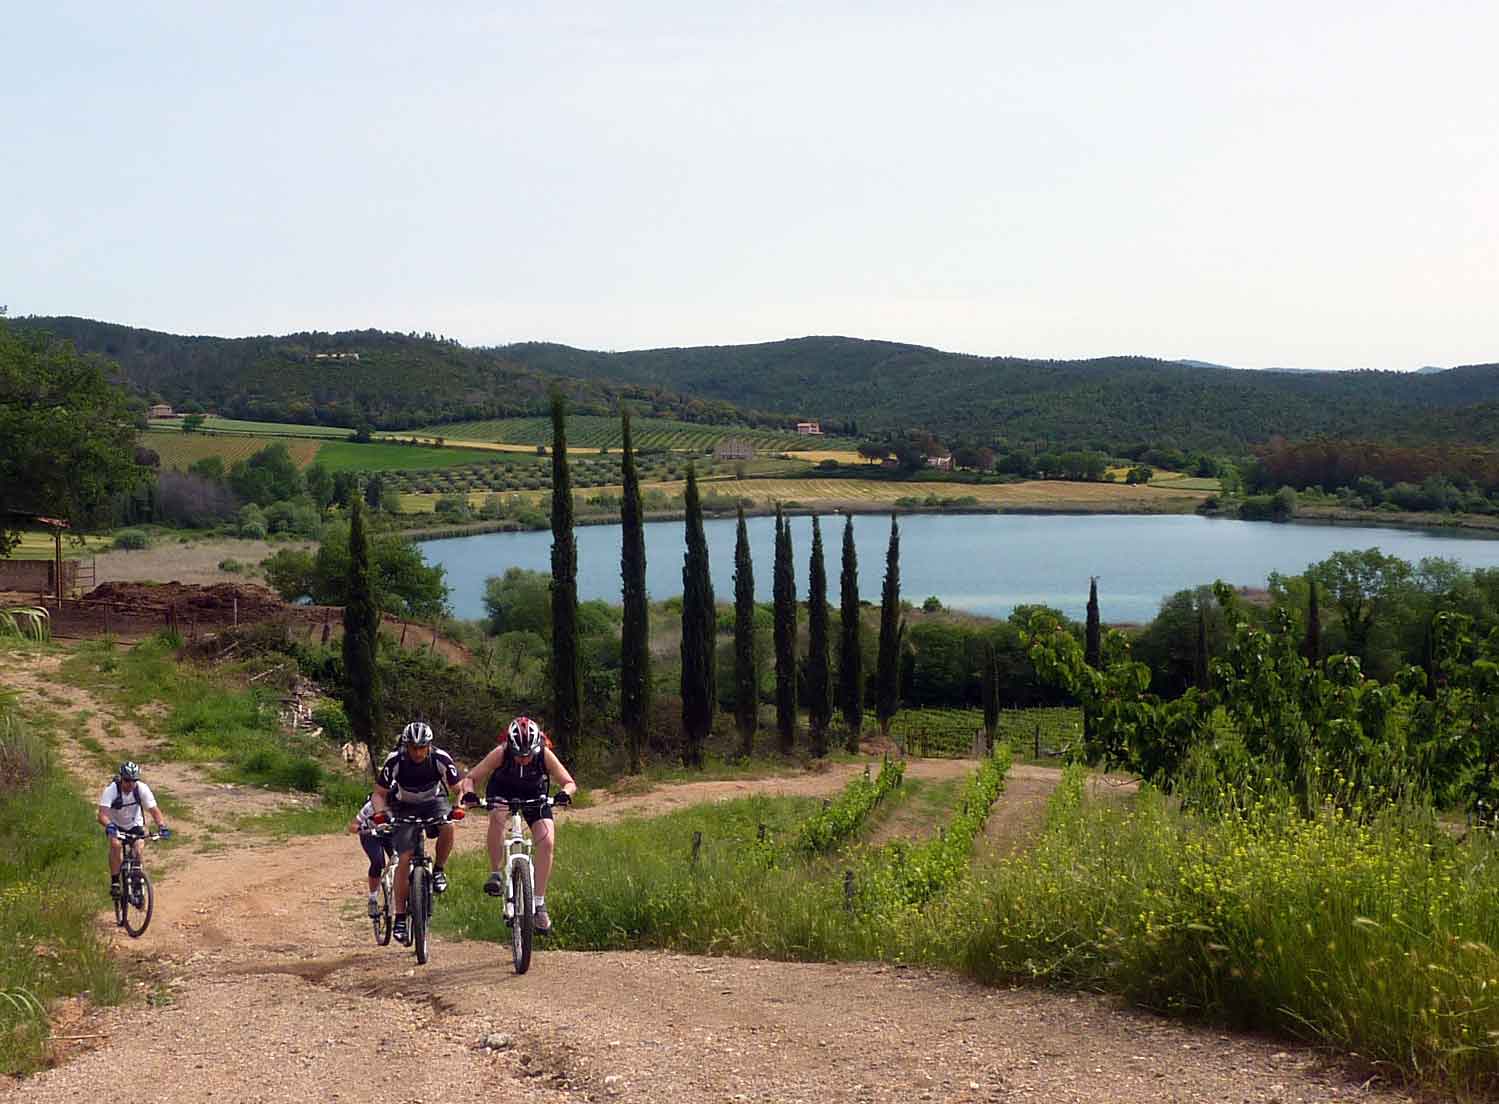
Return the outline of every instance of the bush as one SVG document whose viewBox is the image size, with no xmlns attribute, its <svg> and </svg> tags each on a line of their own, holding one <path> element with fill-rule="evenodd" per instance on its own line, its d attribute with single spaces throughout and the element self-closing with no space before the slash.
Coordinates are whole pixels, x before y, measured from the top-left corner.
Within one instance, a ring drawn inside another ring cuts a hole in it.
<svg viewBox="0 0 1499 1104">
<path fill-rule="evenodd" d="M 335 701 L 330 700 L 320 704 L 313 709 L 311 716 L 312 723 L 322 728 L 325 737 L 331 741 L 340 745 L 351 740 L 352 733 L 350 725 L 342 705 Z"/>
<path fill-rule="evenodd" d="M 218 569 L 225 572 L 232 573 L 242 573 L 245 569 L 245 565 L 233 558 L 228 558 L 218 562 Z"/>
<path fill-rule="evenodd" d="M 138 529 L 123 529 L 116 533 L 111 547 L 117 550 L 143 550 L 150 546 L 150 538 L 144 530 Z"/>
</svg>

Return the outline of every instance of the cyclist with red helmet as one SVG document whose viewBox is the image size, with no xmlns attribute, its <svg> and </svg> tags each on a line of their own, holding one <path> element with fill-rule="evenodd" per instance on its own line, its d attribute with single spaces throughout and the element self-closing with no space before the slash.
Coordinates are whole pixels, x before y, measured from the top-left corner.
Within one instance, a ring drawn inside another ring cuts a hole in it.
<svg viewBox="0 0 1499 1104">
<path fill-rule="evenodd" d="M 548 746 L 542 728 L 528 717 L 522 716 L 513 720 L 496 746 L 458 782 L 459 797 L 472 792 L 477 783 L 487 780 L 485 795 L 489 801 L 531 799 L 546 796 L 553 781 L 561 787 L 553 799 L 556 804 L 568 804 L 577 789 L 575 780 Z M 534 865 L 535 896 L 534 901 L 535 931 L 545 934 L 551 930 L 551 922 L 545 906 L 545 891 L 553 864 L 555 838 L 551 807 L 544 804 L 523 810 L 535 844 Z M 487 843 L 492 872 L 484 888 L 490 896 L 504 895 L 505 819 L 491 815 L 488 826 Z"/>
</svg>

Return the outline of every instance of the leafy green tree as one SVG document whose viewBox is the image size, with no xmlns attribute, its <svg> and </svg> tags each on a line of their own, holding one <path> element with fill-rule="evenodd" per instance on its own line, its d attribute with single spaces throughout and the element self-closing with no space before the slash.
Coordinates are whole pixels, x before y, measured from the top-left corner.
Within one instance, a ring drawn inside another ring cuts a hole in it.
<svg viewBox="0 0 1499 1104">
<path fill-rule="evenodd" d="M 734 654 L 735 692 L 735 718 L 741 741 L 740 753 L 747 759 L 752 755 L 754 738 L 758 723 L 759 700 L 755 650 L 755 611 L 753 565 L 743 504 L 738 509 L 734 576 L 735 604 Z"/>
<path fill-rule="evenodd" d="M 828 753 L 827 729 L 832 713 L 832 704 L 829 656 L 827 587 L 819 518 L 814 515 L 812 526 L 813 532 L 808 585 L 808 612 L 809 646 L 806 675 L 808 717 L 813 754 L 821 758 Z"/>
<path fill-rule="evenodd" d="M 904 631 L 900 607 L 899 546 L 898 518 L 891 514 L 891 529 L 882 594 L 880 633 L 876 677 L 876 712 L 884 738 L 889 739 L 890 726 L 898 710 L 899 698 L 899 655 Z"/>
<path fill-rule="evenodd" d="M 641 769 L 641 756 L 647 735 L 651 690 L 651 659 L 649 643 L 649 601 L 646 586 L 646 552 L 643 525 L 643 505 L 633 446 L 630 413 L 626 409 L 622 414 L 622 498 L 621 502 L 622 546 L 621 560 L 623 617 L 621 644 L 621 672 L 620 711 L 627 738 L 630 771 L 637 772 Z"/>
<path fill-rule="evenodd" d="M 217 454 L 198 459 L 188 467 L 188 473 L 207 479 L 222 482 L 226 476 L 226 469 L 223 458 Z"/>
<path fill-rule="evenodd" d="M 1087 602 L 1084 653 L 1085 663 L 1096 670 L 1102 666 L 1101 633 L 1101 626 L 1096 577 L 1090 577 L 1089 597 Z M 1091 741 L 1095 718 L 1086 706 L 1083 712 L 1084 741 Z"/>
<path fill-rule="evenodd" d="M 370 547 L 365 525 L 365 511 L 357 498 L 350 511 L 348 546 L 348 568 L 342 649 L 345 678 L 344 708 L 354 737 L 366 747 L 373 772 L 381 761 L 378 733 L 380 728 L 378 708 L 380 690 L 376 659 L 380 616 L 374 592 Z"/>
<path fill-rule="evenodd" d="M 773 589 L 777 724 L 781 753 L 790 754 L 794 748 L 797 722 L 797 685 L 796 662 L 797 619 L 793 552 L 789 522 L 778 504 L 776 514 L 776 532 Z"/>
<path fill-rule="evenodd" d="M 985 654 L 982 675 L 982 693 L 986 752 L 992 756 L 994 750 L 1000 706 L 1000 676 L 997 652 L 992 641 L 985 644 Z"/>
<path fill-rule="evenodd" d="M 552 570 L 552 675 L 553 707 L 551 721 L 559 755 L 567 761 L 575 755 L 580 734 L 582 703 L 581 671 L 579 651 L 576 542 L 573 527 L 573 500 L 565 430 L 566 404 L 560 389 L 554 389 L 551 396 L 551 412 L 553 433 L 552 460 L 551 566 Z"/>
<path fill-rule="evenodd" d="M 684 738 L 683 762 L 689 768 L 701 768 L 703 764 L 703 745 L 712 723 L 716 692 L 716 612 L 695 465 L 689 461 L 684 499 L 686 518 L 686 548 L 684 553 L 681 650 L 681 691 Z"/>
<path fill-rule="evenodd" d="M 364 492 L 366 503 L 371 510 L 378 511 L 387 508 L 386 495 L 383 476 L 378 472 L 372 474 L 365 482 Z M 397 508 L 391 505 L 392 509 Z"/>
<path fill-rule="evenodd" d="M 1410 588 L 1413 575 L 1410 563 L 1372 548 L 1360 551 L 1338 551 L 1309 569 L 1308 574 L 1315 578 L 1337 611 L 1346 639 L 1347 651 L 1368 665 L 1375 633 Z"/>
<path fill-rule="evenodd" d="M 843 536 L 840 592 L 839 705 L 845 727 L 846 750 L 857 754 L 862 727 L 864 706 L 864 679 L 861 614 L 859 598 L 857 558 L 853 528 L 853 516 L 848 515 Z"/>
<path fill-rule="evenodd" d="M 1306 628 L 1303 640 L 1302 655 L 1312 666 L 1319 666 L 1322 661 L 1321 620 L 1318 601 L 1316 577 L 1308 577 L 1309 589 Z"/>
<path fill-rule="evenodd" d="M 194 433 L 202 429 L 206 419 L 204 415 L 199 413 L 194 413 L 184 417 L 181 424 L 181 431 L 184 433 Z"/>
<path fill-rule="evenodd" d="M 263 507 L 279 501 L 289 500 L 301 494 L 304 488 L 304 482 L 285 444 L 278 442 L 267 446 L 248 458 L 233 465 L 229 477 L 230 486 L 243 498 Z"/>
<path fill-rule="evenodd" d="M 445 580 L 445 569 L 440 565 L 428 565 L 415 544 L 395 534 L 381 534 L 371 538 L 366 529 L 367 569 L 372 598 L 379 611 L 405 619 L 433 619 L 447 613 L 449 590 Z M 268 584 L 289 601 L 305 597 L 321 604 L 345 605 L 349 599 L 348 582 L 351 573 L 352 517 L 351 521 L 329 524 L 315 553 L 298 549 L 281 549 L 265 561 L 264 570 Z"/>
<path fill-rule="evenodd" d="M 307 470 L 304 476 L 307 492 L 319 510 L 326 510 L 332 502 L 334 490 L 333 477 L 321 463 L 314 463 Z"/>
<path fill-rule="evenodd" d="M 19 540 L 18 515 L 39 515 L 66 520 L 75 530 L 103 522 L 114 499 L 148 483 L 150 470 L 135 463 L 137 412 L 127 394 L 108 377 L 102 361 L 79 355 L 71 345 L 34 331 L 16 330 L 0 317 L 0 556 L 8 556 Z"/>
</svg>

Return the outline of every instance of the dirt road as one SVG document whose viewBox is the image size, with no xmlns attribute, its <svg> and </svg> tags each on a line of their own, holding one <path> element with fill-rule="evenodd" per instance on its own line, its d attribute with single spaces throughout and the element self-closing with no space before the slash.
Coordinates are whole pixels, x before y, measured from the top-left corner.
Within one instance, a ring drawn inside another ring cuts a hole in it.
<svg viewBox="0 0 1499 1104">
<path fill-rule="evenodd" d="M 349 837 L 316 837 L 279 844 L 232 835 L 229 849 L 205 850 L 186 839 L 172 852 L 149 857 L 160 888 L 156 918 L 139 942 L 111 934 L 144 997 L 121 1008 L 90 1011 L 68 1029 L 80 1049 L 59 1067 L 0 1092 L 4 1101 L 59 1102 L 93 1098 L 125 1083 L 172 1104 L 311 1100 L 467 1101 L 476 1096 L 513 1101 L 639 1100 L 659 1104 L 710 1101 L 1301 1101 L 1402 1099 L 1297 1046 L 1178 1025 L 1091 996 L 983 988 L 949 975 L 876 964 L 802 964 L 643 953 L 539 952 L 530 974 L 515 977 L 505 949 L 488 944 L 435 940 L 431 965 L 417 968 L 408 950 L 373 947 L 362 909 L 362 857 Z M 848 768 L 779 781 L 685 784 L 574 812 L 596 820 L 763 789 L 831 794 L 846 781 Z M 108 713 L 97 699 L 51 686 L 47 663 L 9 659 L 0 680 L 58 708 Z M 190 819 L 200 825 L 267 801 L 265 794 L 193 793 Z M 460 846 L 477 846 L 483 833 L 465 823 Z M 912 774 L 963 768 L 916 762 Z M 566 862 L 566 822 L 559 829 L 560 862 Z M 74 751 L 68 761 L 89 765 L 88 752 Z"/>
</svg>

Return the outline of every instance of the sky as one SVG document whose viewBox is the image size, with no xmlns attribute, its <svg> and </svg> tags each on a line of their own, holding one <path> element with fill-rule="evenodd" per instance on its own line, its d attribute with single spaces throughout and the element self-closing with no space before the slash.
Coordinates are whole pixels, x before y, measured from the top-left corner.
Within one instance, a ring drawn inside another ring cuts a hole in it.
<svg viewBox="0 0 1499 1104">
<path fill-rule="evenodd" d="M 24 4 L 7 13 L 0 81 L 0 301 L 13 314 L 71 314 L 172 332 L 230 336 L 371 327 L 445 334 L 471 346 L 539 339 L 604 350 L 766 341 L 815 333 L 889 339 L 978 354 L 1068 358 L 1123 354 L 1202 359 L 1246 368 L 1395 369 L 1499 361 L 1499 82 L 1492 79 L 1499 3 L 1477 2 L 1049 0 L 1035 2 L 632 3 Z"/>
</svg>

